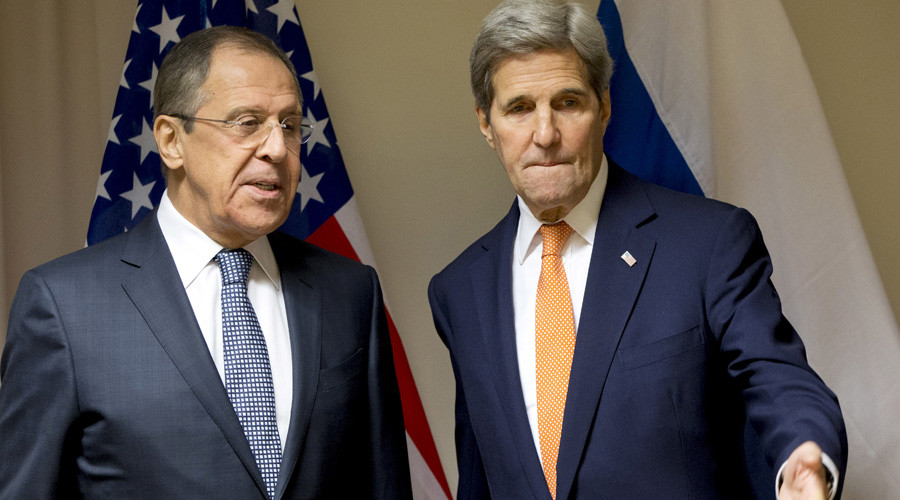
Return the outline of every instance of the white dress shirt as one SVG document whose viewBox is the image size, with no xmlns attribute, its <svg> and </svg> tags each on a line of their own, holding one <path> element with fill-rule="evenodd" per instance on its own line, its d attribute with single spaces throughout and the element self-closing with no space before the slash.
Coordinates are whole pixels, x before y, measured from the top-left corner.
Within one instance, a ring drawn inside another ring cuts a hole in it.
<svg viewBox="0 0 900 500">
<path fill-rule="evenodd" d="M 512 277 L 512 291 L 515 321 L 517 352 L 521 381 L 527 414 L 536 448 L 540 457 L 540 443 L 537 413 L 535 331 L 536 296 L 541 267 L 542 238 L 538 230 L 542 224 L 530 211 L 520 196 L 518 202 L 520 213 L 517 232 L 513 250 Z M 605 155 L 598 173 L 585 198 L 563 218 L 574 230 L 560 252 L 569 285 L 576 332 L 578 328 L 598 216 L 604 193 L 608 175 L 608 165 Z"/>
<path fill-rule="evenodd" d="M 221 274 L 214 258 L 223 247 L 214 241 L 180 214 L 170 200 L 167 191 L 162 196 L 157 216 L 159 224 L 174 260 L 179 275 L 184 286 L 199 326 L 224 385 L 225 375 L 221 302 Z M 248 279 L 248 296 L 257 316 L 267 345 L 274 386 L 276 418 L 282 449 L 284 450 L 292 406 L 293 376 L 290 340 L 286 311 L 278 267 L 267 237 L 262 237 L 243 247 L 254 256 Z"/>
</svg>

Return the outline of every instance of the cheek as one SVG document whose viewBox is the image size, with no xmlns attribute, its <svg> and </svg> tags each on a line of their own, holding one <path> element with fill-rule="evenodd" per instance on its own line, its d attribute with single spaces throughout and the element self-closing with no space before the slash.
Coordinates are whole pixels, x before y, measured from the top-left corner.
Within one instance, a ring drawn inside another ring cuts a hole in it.
<svg viewBox="0 0 900 500">
<path fill-rule="evenodd" d="M 587 124 L 577 127 L 573 127 L 569 134 L 567 134 L 569 141 L 568 148 L 579 154 L 587 154 L 591 152 L 592 146 L 592 140 L 594 136 L 598 134 L 598 129 Z"/>
<path fill-rule="evenodd" d="M 298 184 L 301 177 L 302 165 L 298 157 L 296 160 L 291 163 L 288 169 L 290 181 L 296 186 Z"/>
<path fill-rule="evenodd" d="M 569 135 L 569 140 L 565 147 L 569 152 L 579 158 L 580 167 L 590 169 L 595 160 L 602 152 L 602 129 L 598 126 L 586 126 Z"/>
<path fill-rule="evenodd" d="M 508 131 L 506 133 L 498 134 L 494 134 L 494 148 L 498 156 L 507 168 L 520 168 L 519 164 L 531 144 L 530 137 L 523 133 L 515 133 Z"/>
</svg>

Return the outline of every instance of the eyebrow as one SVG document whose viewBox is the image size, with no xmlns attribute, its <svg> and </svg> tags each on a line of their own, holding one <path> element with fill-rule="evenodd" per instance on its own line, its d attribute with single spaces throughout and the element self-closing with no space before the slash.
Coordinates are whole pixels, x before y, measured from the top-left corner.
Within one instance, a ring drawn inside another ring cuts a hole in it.
<svg viewBox="0 0 900 500">
<path fill-rule="evenodd" d="M 227 116 L 229 119 L 233 119 L 241 115 L 247 114 L 256 115 L 260 115 L 264 114 L 260 108 L 254 107 L 244 106 L 234 108 L 228 111 Z"/>
<path fill-rule="evenodd" d="M 505 110 L 509 108 L 526 97 L 525 95 L 518 95 L 507 100 L 506 102 L 499 106 L 501 110 Z"/>
<path fill-rule="evenodd" d="M 227 115 L 228 119 L 233 119 L 241 115 L 247 114 L 264 116 L 268 116 L 268 113 L 256 106 L 243 106 L 232 109 Z M 302 109 L 299 107 L 287 109 L 282 113 L 277 114 L 280 116 L 302 116 Z"/>
<path fill-rule="evenodd" d="M 579 96 L 585 96 L 589 95 L 585 89 L 574 87 L 562 89 L 555 94 L 554 94 L 553 98 L 569 94 Z M 529 99 L 528 95 L 523 94 L 512 97 L 503 103 L 500 108 L 502 110 L 508 109 L 519 101 Z"/>
<path fill-rule="evenodd" d="M 557 96 L 568 94 L 571 94 L 579 96 L 588 96 L 589 92 L 585 89 L 579 88 L 566 88 L 557 93 Z"/>
</svg>

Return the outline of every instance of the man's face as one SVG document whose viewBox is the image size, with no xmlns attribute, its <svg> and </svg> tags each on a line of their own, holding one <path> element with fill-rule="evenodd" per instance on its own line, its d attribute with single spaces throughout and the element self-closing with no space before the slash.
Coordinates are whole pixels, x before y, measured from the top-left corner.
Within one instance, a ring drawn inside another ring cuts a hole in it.
<svg viewBox="0 0 900 500">
<path fill-rule="evenodd" d="M 543 222 L 552 222 L 561 219 L 584 198 L 599 170 L 602 160 L 602 140 L 610 115 L 609 92 L 604 92 L 601 102 L 589 83 L 586 68 L 574 49 L 560 51 L 545 50 L 522 56 L 511 56 L 499 63 L 493 77 L 494 97 L 491 106 L 489 123 L 484 109 L 477 109 L 481 131 L 490 145 L 497 153 L 509 176 L 515 190 L 536 217 Z"/>
<path fill-rule="evenodd" d="M 282 129 L 265 127 L 269 136 L 260 143 L 248 144 L 235 135 L 226 124 L 194 121 L 192 133 L 187 134 L 180 125 L 174 127 L 180 154 L 174 162 L 165 162 L 171 170 L 168 176 L 170 198 L 180 213 L 214 240 L 226 247 L 240 247 L 274 230 L 284 222 L 289 214 L 300 176 L 300 155 L 286 150 Z M 226 46 L 217 48 L 212 55 L 209 74 L 202 91 L 208 98 L 206 103 L 197 110 L 196 117 L 242 121 L 251 115 L 264 116 L 267 123 L 281 122 L 286 116 L 302 114 L 295 83 L 289 71 L 279 59 L 266 55 L 247 53 L 238 49 Z"/>
</svg>

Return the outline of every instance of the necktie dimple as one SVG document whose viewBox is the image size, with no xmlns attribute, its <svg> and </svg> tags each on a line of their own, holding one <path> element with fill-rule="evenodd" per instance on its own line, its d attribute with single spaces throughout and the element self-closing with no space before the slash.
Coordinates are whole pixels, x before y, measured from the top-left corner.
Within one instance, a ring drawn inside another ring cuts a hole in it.
<svg viewBox="0 0 900 500">
<path fill-rule="evenodd" d="M 225 367 L 225 387 L 255 457 L 256 462 L 265 482 L 269 498 L 274 497 L 282 456 L 281 445 L 276 421 L 274 388 L 266 343 L 256 315 L 247 295 L 247 280 L 253 257 L 245 249 L 227 250 L 219 251 L 215 259 L 219 264 L 222 280 L 222 321 Z"/>
<path fill-rule="evenodd" d="M 543 241 L 541 272 L 538 285 L 535 320 L 537 407 L 540 448 L 543 468 L 548 487 L 552 496 L 556 498 L 556 467 L 561 435 L 567 390 L 575 343 L 575 330 L 571 299 L 567 279 L 560 252 L 573 229 L 563 221 L 550 225 L 543 225 L 540 229 Z"/>
</svg>

